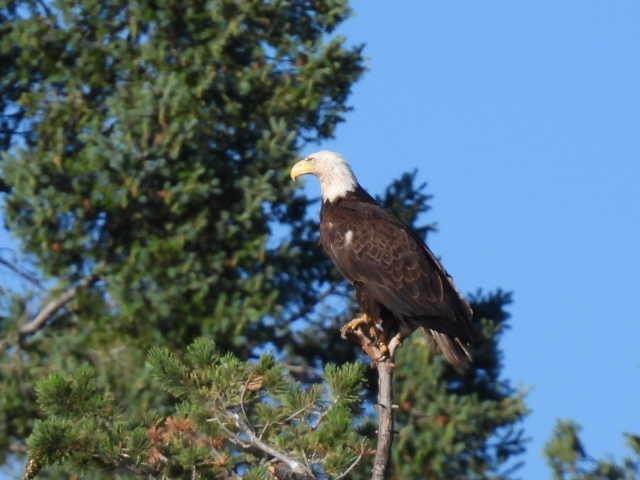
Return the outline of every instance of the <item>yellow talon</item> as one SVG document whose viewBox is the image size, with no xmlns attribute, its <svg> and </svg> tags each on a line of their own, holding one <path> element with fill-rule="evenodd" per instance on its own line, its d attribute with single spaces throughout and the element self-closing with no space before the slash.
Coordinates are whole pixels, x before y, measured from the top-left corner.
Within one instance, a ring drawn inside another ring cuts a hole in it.
<svg viewBox="0 0 640 480">
<path fill-rule="evenodd" d="M 377 345 L 376 346 L 380 352 L 380 355 L 375 360 L 376 362 L 385 360 L 385 359 L 389 358 L 390 354 L 389 348 L 385 342 L 379 340 Z"/>
<path fill-rule="evenodd" d="M 362 314 L 344 325 L 340 330 L 342 338 L 346 339 L 354 337 L 372 360 L 373 364 L 384 361 L 393 357 L 395 351 L 405 337 L 408 332 L 397 332 L 393 339 L 389 339 L 388 334 L 381 323 L 370 317 L 365 314 Z"/>
<path fill-rule="evenodd" d="M 353 319 L 348 323 L 341 328 L 341 334 L 342 338 L 347 338 L 348 334 L 356 330 L 364 325 L 368 325 L 371 321 L 366 314 L 363 314 Z"/>
</svg>

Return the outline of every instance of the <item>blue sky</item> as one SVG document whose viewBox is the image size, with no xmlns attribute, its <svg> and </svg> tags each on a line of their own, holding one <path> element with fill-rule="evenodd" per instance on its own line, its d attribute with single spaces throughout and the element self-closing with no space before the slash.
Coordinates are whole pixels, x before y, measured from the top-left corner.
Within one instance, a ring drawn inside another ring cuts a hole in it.
<svg viewBox="0 0 640 480">
<path fill-rule="evenodd" d="M 437 2 L 391 2 L 352 1 L 355 14 L 341 29 L 351 43 L 365 42 L 370 69 L 354 89 L 350 104 L 355 108 L 332 142 L 321 145 L 342 152 L 351 162 L 364 187 L 378 194 L 393 177 L 416 166 L 434 196 L 431 220 L 437 220 L 440 230 L 429 242 L 464 291 L 500 287 L 513 291 L 512 330 L 504 337 L 505 376 L 524 388 L 532 388 L 527 401 L 532 411 L 525 425 L 531 441 L 521 476 L 526 479 L 551 478 L 541 452 L 557 418 L 573 418 L 582 425 L 586 448 L 591 455 L 620 457 L 627 452 L 622 434 L 625 430 L 640 433 L 640 368 L 639 257 L 640 233 L 640 3 L 636 0 Z M 310 182 L 308 188 L 314 193 L 318 186 Z"/>
</svg>

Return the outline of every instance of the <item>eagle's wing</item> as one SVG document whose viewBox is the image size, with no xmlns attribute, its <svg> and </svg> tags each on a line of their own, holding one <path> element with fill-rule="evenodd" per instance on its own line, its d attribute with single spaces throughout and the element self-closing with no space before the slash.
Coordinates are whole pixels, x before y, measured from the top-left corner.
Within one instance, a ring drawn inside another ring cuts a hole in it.
<svg viewBox="0 0 640 480">
<path fill-rule="evenodd" d="M 354 202 L 341 202 L 343 215 L 339 222 L 342 228 L 338 229 L 325 228 L 323 246 L 338 268 L 351 281 L 363 285 L 367 292 L 396 315 L 430 318 L 439 323 L 444 321 L 445 330 L 452 330 L 452 334 L 468 341 L 470 332 L 471 308 L 458 292 L 451 278 L 427 246 L 418 238 L 399 220 L 376 203 Z"/>
</svg>

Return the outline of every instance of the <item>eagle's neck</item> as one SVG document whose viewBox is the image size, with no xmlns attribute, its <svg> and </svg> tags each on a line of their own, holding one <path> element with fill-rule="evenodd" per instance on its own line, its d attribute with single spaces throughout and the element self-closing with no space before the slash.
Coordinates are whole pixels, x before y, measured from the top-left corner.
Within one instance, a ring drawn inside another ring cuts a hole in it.
<svg viewBox="0 0 640 480">
<path fill-rule="evenodd" d="M 358 183 L 353 173 L 347 164 L 336 165 L 331 169 L 322 173 L 319 177 L 321 187 L 323 202 L 333 202 L 347 195 L 347 193 L 356 191 L 358 187 Z"/>
</svg>

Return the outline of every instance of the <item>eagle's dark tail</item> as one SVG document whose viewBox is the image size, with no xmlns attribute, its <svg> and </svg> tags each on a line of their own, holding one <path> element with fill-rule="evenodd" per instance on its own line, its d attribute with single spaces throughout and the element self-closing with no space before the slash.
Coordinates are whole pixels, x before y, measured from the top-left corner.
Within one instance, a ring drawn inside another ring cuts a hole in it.
<svg viewBox="0 0 640 480">
<path fill-rule="evenodd" d="M 460 373 L 464 373 L 468 368 L 472 358 L 464 343 L 457 337 L 453 338 L 445 333 L 440 332 L 429 328 L 423 327 L 425 333 L 429 342 L 435 345 L 449 363 Z"/>
</svg>

